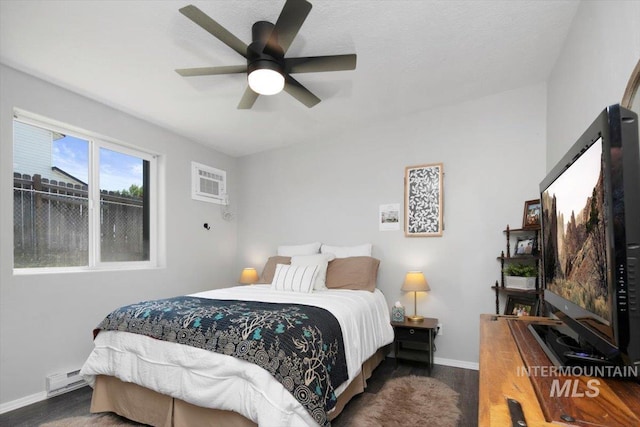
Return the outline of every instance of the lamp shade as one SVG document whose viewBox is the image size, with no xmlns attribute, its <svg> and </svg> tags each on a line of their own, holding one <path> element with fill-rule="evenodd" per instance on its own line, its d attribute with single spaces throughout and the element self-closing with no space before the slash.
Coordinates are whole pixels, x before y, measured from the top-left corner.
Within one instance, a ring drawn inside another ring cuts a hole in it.
<svg viewBox="0 0 640 427">
<path fill-rule="evenodd" d="M 420 271 L 408 271 L 403 282 L 402 291 L 430 291 L 430 288 L 425 278 L 423 273 Z"/>
<path fill-rule="evenodd" d="M 258 282 L 259 281 L 259 277 L 257 272 L 255 268 L 244 268 L 239 279 L 239 283 L 244 284 L 253 284 Z"/>
</svg>

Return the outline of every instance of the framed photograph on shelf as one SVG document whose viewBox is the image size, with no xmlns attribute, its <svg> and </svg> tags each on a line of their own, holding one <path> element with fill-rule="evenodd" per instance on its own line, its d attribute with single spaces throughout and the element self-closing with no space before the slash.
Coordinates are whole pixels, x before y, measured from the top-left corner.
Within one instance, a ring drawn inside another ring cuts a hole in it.
<svg viewBox="0 0 640 427">
<path fill-rule="evenodd" d="M 515 255 L 536 255 L 538 251 L 537 250 L 537 243 L 535 237 L 529 237 L 525 238 L 518 238 L 516 244 L 515 251 Z"/>
<path fill-rule="evenodd" d="M 405 236 L 410 237 L 441 237 L 443 232 L 443 163 L 405 167 Z"/>
<path fill-rule="evenodd" d="M 504 314 L 506 315 L 527 316 L 535 316 L 537 313 L 537 298 L 533 295 L 507 295 L 507 301 Z"/>
<path fill-rule="evenodd" d="M 523 218 L 523 229 L 536 229 L 540 227 L 541 206 L 540 199 L 530 200 L 525 202 Z"/>
</svg>

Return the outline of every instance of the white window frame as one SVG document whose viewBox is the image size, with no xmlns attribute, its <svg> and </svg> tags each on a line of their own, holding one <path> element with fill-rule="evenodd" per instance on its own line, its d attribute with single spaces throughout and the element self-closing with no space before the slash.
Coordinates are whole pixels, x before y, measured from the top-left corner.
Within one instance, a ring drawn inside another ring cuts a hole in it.
<svg viewBox="0 0 640 427">
<path fill-rule="evenodd" d="M 158 223 L 160 212 L 159 194 L 160 180 L 160 155 L 95 133 L 79 129 L 69 125 L 63 124 L 16 109 L 14 113 L 14 120 L 37 127 L 82 139 L 89 142 L 88 199 L 89 218 L 88 243 L 88 265 L 82 266 L 12 268 L 15 275 L 30 274 L 57 273 L 155 268 L 159 266 L 159 244 L 160 240 Z M 100 235 L 100 206 L 99 153 L 100 147 L 136 157 L 149 161 L 149 236 L 149 260 L 144 261 L 101 262 Z"/>
</svg>

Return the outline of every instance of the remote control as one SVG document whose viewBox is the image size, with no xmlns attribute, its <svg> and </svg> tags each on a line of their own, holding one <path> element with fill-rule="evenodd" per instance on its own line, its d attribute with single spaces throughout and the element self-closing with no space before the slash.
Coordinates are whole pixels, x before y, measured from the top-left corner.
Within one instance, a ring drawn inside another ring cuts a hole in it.
<svg viewBox="0 0 640 427">
<path fill-rule="evenodd" d="M 520 404 L 517 400 L 511 398 L 507 398 L 507 401 L 510 413 L 512 423 L 512 427 L 526 427 L 527 425 L 522 408 Z"/>
</svg>

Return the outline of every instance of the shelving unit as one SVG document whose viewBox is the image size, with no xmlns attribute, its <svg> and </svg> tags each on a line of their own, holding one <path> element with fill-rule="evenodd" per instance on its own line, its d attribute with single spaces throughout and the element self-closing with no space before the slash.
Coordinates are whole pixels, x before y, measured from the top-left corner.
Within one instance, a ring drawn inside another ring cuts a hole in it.
<svg viewBox="0 0 640 427">
<path fill-rule="evenodd" d="M 506 252 L 502 251 L 500 256 L 496 257 L 500 262 L 500 280 L 496 281 L 495 285 L 491 287 L 495 293 L 496 314 L 500 315 L 500 294 L 515 297 L 515 299 L 532 300 L 535 302 L 535 312 L 530 315 L 536 315 L 542 312 L 544 299 L 543 290 L 540 285 L 540 253 L 539 249 L 540 233 L 540 227 L 521 228 L 513 229 L 507 225 L 503 233 L 505 233 L 506 243 Z M 526 289 L 510 288 L 505 286 L 505 275 L 504 271 L 506 264 L 516 262 L 526 264 L 534 264 L 538 273 L 535 280 L 535 289 L 528 290 Z M 534 244 L 530 254 L 517 254 L 517 248 L 513 251 L 514 255 L 512 257 L 511 240 L 514 235 L 517 236 L 533 238 Z"/>
</svg>

